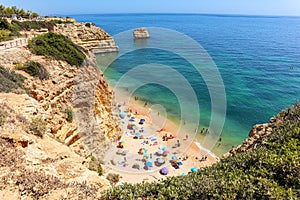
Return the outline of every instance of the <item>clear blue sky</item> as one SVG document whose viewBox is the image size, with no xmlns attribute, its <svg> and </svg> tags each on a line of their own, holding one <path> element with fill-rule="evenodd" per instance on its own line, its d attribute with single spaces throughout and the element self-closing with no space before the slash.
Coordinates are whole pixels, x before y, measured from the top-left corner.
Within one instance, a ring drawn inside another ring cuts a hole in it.
<svg viewBox="0 0 300 200">
<path fill-rule="evenodd" d="M 30 9 L 44 15 L 59 14 L 90 14 L 113 13 L 198 13 L 221 14 L 234 14 L 257 15 L 287 15 L 300 16 L 300 0 L 143 0 L 84 0 L 0 0 L 0 3 L 6 6 L 10 6 L 14 5 L 27 10 Z"/>
</svg>

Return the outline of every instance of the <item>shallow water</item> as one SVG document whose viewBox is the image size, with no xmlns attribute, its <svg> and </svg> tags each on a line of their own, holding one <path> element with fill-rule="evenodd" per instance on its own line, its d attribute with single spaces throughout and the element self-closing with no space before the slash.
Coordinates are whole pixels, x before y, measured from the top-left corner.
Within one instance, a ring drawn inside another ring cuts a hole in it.
<svg viewBox="0 0 300 200">
<path fill-rule="evenodd" d="M 222 133 L 222 145 L 214 149 L 215 153 L 219 155 L 240 143 L 246 138 L 252 126 L 257 123 L 264 123 L 283 109 L 293 104 L 300 99 L 300 17 L 270 17 L 248 16 L 213 15 L 147 14 L 115 14 L 113 15 L 81 15 L 73 16 L 79 21 L 90 21 L 101 27 L 112 35 L 131 29 L 139 27 L 165 27 L 183 33 L 195 40 L 208 52 L 216 64 L 224 82 L 227 101 L 226 121 Z M 200 127 L 207 127 L 211 119 L 211 103 L 209 93 L 204 80 L 195 71 L 191 64 L 181 57 L 171 52 L 157 49 L 140 49 L 126 54 L 113 62 L 105 71 L 105 75 L 111 84 L 118 82 L 119 78 L 138 65 L 157 63 L 170 66 L 184 76 L 192 86 L 197 96 L 201 116 Z M 163 105 L 168 113 L 168 117 L 174 120 L 179 120 L 180 113 L 179 104 L 173 93 L 168 88 L 153 84 L 148 84 L 138 89 L 135 94 L 150 103 Z M 138 81 L 133 76 L 124 87 L 133 88 Z M 178 41 L 182 50 L 187 45 Z M 169 74 L 158 74 L 162 79 Z M 98 56 L 98 60 L 103 60 L 103 56 Z M 134 44 L 132 39 L 126 42 Z M 148 43 L 152 43 L 150 38 Z"/>
</svg>

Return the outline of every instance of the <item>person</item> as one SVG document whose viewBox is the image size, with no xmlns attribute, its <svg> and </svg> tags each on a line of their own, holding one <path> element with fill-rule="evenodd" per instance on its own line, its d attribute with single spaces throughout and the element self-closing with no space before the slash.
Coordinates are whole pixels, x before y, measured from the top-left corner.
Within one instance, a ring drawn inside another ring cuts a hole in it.
<svg viewBox="0 0 300 200">
<path fill-rule="evenodd" d="M 187 133 L 185 139 L 188 140 L 188 135 Z"/>
</svg>

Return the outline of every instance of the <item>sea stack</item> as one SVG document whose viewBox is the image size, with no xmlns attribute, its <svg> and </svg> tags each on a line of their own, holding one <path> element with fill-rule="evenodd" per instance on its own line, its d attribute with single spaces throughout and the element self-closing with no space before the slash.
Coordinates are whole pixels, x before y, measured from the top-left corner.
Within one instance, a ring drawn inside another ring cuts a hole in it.
<svg viewBox="0 0 300 200">
<path fill-rule="evenodd" d="M 150 36 L 148 30 L 145 28 L 137 28 L 139 29 L 135 29 L 133 32 L 134 39 L 145 39 L 150 38 Z"/>
</svg>

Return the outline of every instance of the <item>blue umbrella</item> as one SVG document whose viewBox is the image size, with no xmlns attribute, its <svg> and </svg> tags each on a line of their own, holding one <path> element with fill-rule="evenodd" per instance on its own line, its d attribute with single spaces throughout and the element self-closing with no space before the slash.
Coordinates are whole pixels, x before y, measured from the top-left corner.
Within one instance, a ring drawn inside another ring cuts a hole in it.
<svg viewBox="0 0 300 200">
<path fill-rule="evenodd" d="M 177 160 L 177 156 L 172 156 L 172 160 Z"/>
<path fill-rule="evenodd" d="M 162 146 L 160 146 L 160 149 L 164 151 L 168 150 L 167 149 L 166 147 Z"/>
<path fill-rule="evenodd" d="M 135 134 L 137 137 L 141 136 L 141 133 L 140 132 L 136 132 Z"/>
<path fill-rule="evenodd" d="M 158 155 L 162 155 L 163 153 L 163 149 L 162 151 L 161 149 L 157 151 L 157 153 Z"/>
<path fill-rule="evenodd" d="M 141 122 L 145 122 L 145 119 L 142 118 L 140 121 Z"/>
<path fill-rule="evenodd" d="M 157 162 L 160 164 L 166 163 L 165 162 L 163 159 L 159 158 L 157 158 Z"/>
<path fill-rule="evenodd" d="M 148 167 L 152 167 L 153 166 L 152 159 L 151 161 L 150 159 L 146 161 L 146 166 Z"/>
<path fill-rule="evenodd" d="M 126 117 L 126 113 L 123 112 L 119 114 L 120 118 L 124 119 Z"/>
<path fill-rule="evenodd" d="M 191 171 L 195 173 L 199 170 L 198 169 L 194 167 L 190 169 L 192 170 Z"/>
</svg>

